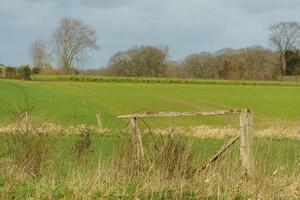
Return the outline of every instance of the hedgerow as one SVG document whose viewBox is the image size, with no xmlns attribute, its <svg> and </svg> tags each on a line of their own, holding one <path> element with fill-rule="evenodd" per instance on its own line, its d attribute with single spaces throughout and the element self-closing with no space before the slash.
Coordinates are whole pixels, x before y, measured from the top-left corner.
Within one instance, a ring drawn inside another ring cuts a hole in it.
<svg viewBox="0 0 300 200">
<path fill-rule="evenodd" d="M 15 79 L 30 80 L 31 72 L 30 66 L 28 65 L 23 65 L 19 67 L 8 67 L 10 66 L 5 67 L 1 67 L 0 70 L 0 78 L 9 79 Z"/>
<path fill-rule="evenodd" d="M 260 81 L 238 80 L 223 80 L 201 79 L 187 79 L 165 78 L 161 78 L 139 77 L 116 77 L 94 76 L 70 75 L 33 75 L 30 79 L 37 81 L 64 81 L 87 82 L 101 82 L 106 83 L 104 82 L 119 83 L 152 83 L 175 84 L 213 84 L 236 85 L 268 85 L 273 86 L 271 85 L 278 86 L 300 86 L 300 83 L 293 82 L 271 81 Z"/>
</svg>

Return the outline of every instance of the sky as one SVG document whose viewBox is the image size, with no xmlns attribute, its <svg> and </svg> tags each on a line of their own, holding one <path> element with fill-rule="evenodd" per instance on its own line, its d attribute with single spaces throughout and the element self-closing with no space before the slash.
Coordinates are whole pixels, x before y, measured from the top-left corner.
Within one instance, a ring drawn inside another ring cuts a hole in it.
<svg viewBox="0 0 300 200">
<path fill-rule="evenodd" d="M 169 47 L 170 59 L 180 61 L 190 54 L 206 51 L 213 52 L 220 49 L 229 47 L 234 48 L 242 48 L 247 46 L 260 45 L 271 48 L 268 38 L 268 27 L 272 24 L 283 21 L 295 21 L 300 20 L 300 0 L 174 0 L 0 0 L 0 63 L 12 66 L 17 66 L 23 64 L 32 64 L 29 51 L 31 43 L 38 38 L 47 40 L 50 47 L 52 34 L 58 26 L 60 20 L 64 17 L 69 17 L 79 19 L 92 26 L 96 29 L 100 49 L 92 53 L 86 68 L 98 68 L 107 65 L 109 59 L 114 53 L 126 50 L 137 45 L 164 45 Z"/>
</svg>

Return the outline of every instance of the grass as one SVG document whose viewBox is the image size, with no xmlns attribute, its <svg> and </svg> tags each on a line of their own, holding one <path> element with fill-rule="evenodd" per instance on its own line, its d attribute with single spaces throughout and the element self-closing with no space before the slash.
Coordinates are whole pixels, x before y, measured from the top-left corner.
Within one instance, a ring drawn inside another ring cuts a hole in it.
<svg viewBox="0 0 300 200">
<path fill-rule="evenodd" d="M 262 139 L 254 141 L 254 147 L 257 177 L 253 180 L 244 179 L 241 170 L 237 144 L 224 156 L 223 156 L 205 172 L 191 178 L 186 177 L 166 178 L 156 172 L 143 172 L 137 176 L 132 176 L 116 167 L 114 160 L 118 157 L 118 146 L 120 138 L 113 136 L 108 137 L 92 134 L 92 146 L 86 154 L 84 160 L 79 162 L 72 153 L 73 148 L 78 136 L 72 135 L 58 135 L 50 136 L 47 141 L 51 148 L 44 159 L 42 167 L 42 174 L 34 176 L 23 171 L 21 167 L 14 167 L 14 162 L 9 156 L 1 157 L 0 178 L 0 198 L 5 199 L 99 199 L 199 199 L 215 199 L 220 198 L 227 199 L 238 198 L 243 199 L 259 195 L 262 198 L 276 198 L 274 191 L 278 191 L 283 199 L 290 198 L 299 190 L 287 187 L 297 183 L 298 177 L 300 149 L 300 142 L 291 140 L 278 140 Z M 198 168 L 223 144 L 225 140 L 203 139 L 193 139 L 192 143 L 193 161 L 193 167 Z M 0 155 L 4 152 L 8 135 L 0 135 Z"/>
<path fill-rule="evenodd" d="M 300 141 L 296 140 L 282 139 L 277 140 L 271 139 L 255 139 L 253 148 L 255 153 L 257 165 L 263 167 L 261 170 L 267 173 L 272 173 L 281 166 L 290 174 L 291 174 L 299 161 L 300 157 Z M 93 169 L 97 167 L 100 158 L 102 163 L 109 165 L 111 163 L 113 155 L 117 152 L 120 139 L 116 136 L 105 136 L 92 134 L 92 143 L 88 153 L 86 169 Z M 72 153 L 76 139 L 78 139 L 79 135 L 53 135 L 48 138 L 48 145 L 51 147 L 50 150 L 51 155 L 55 155 L 58 163 L 58 167 L 57 170 L 66 173 L 71 164 L 75 168 L 76 162 L 72 163 L 74 160 Z M 203 161 L 208 160 L 223 144 L 228 138 L 219 140 L 213 139 L 202 139 L 194 138 L 192 142 L 192 148 L 198 158 Z M 6 142 L 9 136 L 5 134 L 0 136 L 0 156 L 6 151 Z M 230 156 L 237 156 L 231 159 L 238 159 L 238 155 L 239 152 L 238 145 L 234 145 L 237 147 L 233 149 L 234 153 Z"/>
<path fill-rule="evenodd" d="M 15 122 L 12 113 L 27 103 L 34 106 L 32 115 L 34 122 L 52 122 L 66 127 L 84 124 L 96 126 L 96 112 L 100 112 L 104 126 L 110 130 L 108 136 L 93 133 L 82 156 L 74 155 L 74 149 L 81 139 L 78 134 L 35 135 L 26 140 L 27 134 L 19 138 L 21 142 L 16 142 L 17 135 L 0 134 L 0 199 L 250 199 L 293 199 L 300 195 L 299 185 L 300 179 L 299 172 L 300 140 L 254 138 L 254 148 L 256 175 L 252 180 L 244 176 L 239 158 L 239 147 L 237 143 L 204 173 L 195 173 L 191 170 L 183 175 L 179 173 L 187 169 L 199 169 L 211 155 L 217 151 L 227 139 L 205 139 L 181 137 L 168 145 L 160 143 L 157 151 L 153 151 L 153 141 L 144 134 L 144 141 L 147 157 L 147 165 L 141 167 L 139 174 L 131 175 L 133 158 L 130 144 L 121 149 L 130 153 L 123 155 L 119 147 L 125 144 L 124 139 L 118 130 L 125 126 L 127 122 L 116 119 L 116 115 L 150 111 L 202 111 L 246 107 L 253 111 L 255 129 L 273 126 L 296 126 L 300 121 L 300 86 L 283 85 L 270 83 L 261 84 L 239 83 L 233 81 L 210 83 L 200 81 L 196 84 L 184 84 L 165 80 L 160 83 L 155 79 L 151 82 L 120 79 L 121 84 L 114 80 L 94 82 L 90 81 L 62 81 L 52 77 L 50 81 L 28 81 L 0 80 L 0 122 L 1 126 Z M 146 120 L 151 128 L 175 126 L 188 126 L 205 124 L 222 127 L 227 126 L 238 127 L 239 121 L 238 116 L 231 117 L 217 117 L 162 119 Z M 165 170 L 171 170 L 176 158 L 182 158 L 179 163 L 182 168 L 174 176 L 166 177 Z M 151 155 L 158 155 L 164 153 L 159 162 L 151 160 Z M 185 155 L 185 149 L 191 141 L 191 157 Z M 4 154 L 12 147 L 17 153 Z M 38 170 L 33 171 L 27 166 L 34 165 Z M 139 123 L 141 129 L 145 128 L 143 124 Z"/>
<path fill-rule="evenodd" d="M 299 123 L 300 115 L 300 87 L 278 86 L 261 85 L 257 86 L 252 85 L 192 84 L 126 83 L 119 84 L 114 83 L 76 82 L 45 81 L 0 81 L 0 109 L 14 109 L 20 104 L 24 104 L 24 97 L 21 91 L 18 87 L 23 87 L 29 97 L 31 105 L 34 105 L 34 116 L 41 121 L 46 120 L 66 126 L 84 124 L 96 125 L 96 111 L 101 113 L 104 126 L 110 128 L 122 128 L 126 123 L 115 118 L 116 115 L 142 112 L 149 111 L 202 111 L 246 107 L 250 108 L 254 113 L 254 123 L 257 128 L 275 125 L 295 125 Z M 238 121 L 237 117 L 232 118 L 228 117 L 204 117 L 202 118 L 176 118 L 173 122 L 177 126 L 186 126 L 203 124 L 224 126 L 225 125 L 238 125 Z M 155 119 L 148 122 L 157 127 L 168 127 L 170 123 L 170 119 Z M 9 122 L 8 113 L 2 111 L 0 114 L 0 122 L 5 123 Z"/>
</svg>

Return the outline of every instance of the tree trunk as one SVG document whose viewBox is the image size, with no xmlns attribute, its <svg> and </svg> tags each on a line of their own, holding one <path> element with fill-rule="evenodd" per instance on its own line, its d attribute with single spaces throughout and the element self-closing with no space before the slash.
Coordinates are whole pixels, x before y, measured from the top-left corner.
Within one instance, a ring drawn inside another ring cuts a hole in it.
<svg viewBox="0 0 300 200">
<path fill-rule="evenodd" d="M 285 51 L 282 51 L 280 54 L 281 67 L 281 71 L 282 75 L 285 75 L 286 73 L 286 62 L 285 55 Z"/>
</svg>

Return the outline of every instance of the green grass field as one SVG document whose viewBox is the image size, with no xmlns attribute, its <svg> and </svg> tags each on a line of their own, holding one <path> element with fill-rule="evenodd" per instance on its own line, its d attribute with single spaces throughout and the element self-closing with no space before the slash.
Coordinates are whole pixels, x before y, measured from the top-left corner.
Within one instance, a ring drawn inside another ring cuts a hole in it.
<svg viewBox="0 0 300 200">
<path fill-rule="evenodd" d="M 140 199 L 215 199 L 245 199 L 255 197 L 259 194 L 261 198 L 272 199 L 278 194 L 273 191 L 280 191 L 280 198 L 284 199 L 297 196 L 299 179 L 300 140 L 283 139 L 255 138 L 253 144 L 255 163 L 256 177 L 252 180 L 245 179 L 241 169 L 241 162 L 239 158 L 239 146 L 238 142 L 204 173 L 196 175 L 192 178 L 182 176 L 166 179 L 163 175 L 165 168 L 155 165 L 155 169 L 149 168 L 136 177 L 132 177 L 127 170 L 123 171 L 117 164 L 120 158 L 119 144 L 124 142 L 121 135 L 110 134 L 107 136 L 91 133 L 91 143 L 79 161 L 74 151 L 80 135 L 56 134 L 47 136 L 41 135 L 18 135 L 3 133 L 0 137 L 0 199 Z M 96 127 L 96 113 L 100 112 L 104 126 L 112 130 L 123 128 L 127 122 L 116 119 L 116 115 L 153 111 L 205 111 L 236 108 L 249 108 L 253 111 L 255 129 L 273 126 L 297 126 L 300 121 L 300 86 L 294 85 L 266 84 L 238 84 L 228 81 L 224 84 L 220 82 L 212 84 L 203 82 L 194 84 L 174 83 L 136 83 L 58 81 L 30 81 L 0 80 L 0 125 L 4 126 L 15 122 L 12 114 L 25 105 L 28 98 L 28 104 L 34 107 L 32 115 L 35 121 L 45 122 L 52 122 L 66 127 L 79 125 L 85 123 Z M 205 124 L 216 126 L 226 126 L 239 127 L 239 121 L 238 116 L 207 117 L 195 118 L 191 117 L 171 119 L 152 119 L 147 121 L 151 128 L 160 127 L 169 127 L 172 120 L 173 126 L 189 126 Z M 221 139 L 209 138 L 205 139 L 193 138 L 191 148 L 193 153 L 190 161 L 195 169 L 199 169 L 222 145 L 229 137 Z M 143 140 L 147 155 L 151 155 L 149 143 L 153 142 L 148 134 L 143 134 Z M 31 166 L 35 166 L 38 170 L 37 174 L 32 174 Z M 131 164 L 126 162 L 122 166 L 130 168 Z M 183 136 L 180 141 L 187 142 L 187 137 Z M 164 149 L 164 144 L 158 148 Z M 47 150 L 43 151 L 45 145 Z"/>
<path fill-rule="evenodd" d="M 251 109 L 254 113 L 254 122 L 256 127 L 262 127 L 272 125 L 291 125 L 299 123 L 300 119 L 300 86 L 248 85 L 198 84 L 170 84 L 148 83 L 112 83 L 76 82 L 36 81 L 12 81 L 2 80 L 0 83 L 0 122 L 8 124 L 10 119 L 7 110 L 15 110 L 20 104 L 24 104 L 24 96 L 20 88 L 23 88 L 28 97 L 30 105 L 34 106 L 34 117 L 39 120 L 44 121 L 49 121 L 66 126 L 87 123 L 92 125 L 96 125 L 96 120 L 95 116 L 96 112 L 100 112 L 105 126 L 109 128 L 120 128 L 125 124 L 115 118 L 116 115 L 142 112 L 149 111 L 203 111 L 246 107 Z M 197 125 L 201 124 L 220 125 L 229 125 L 238 126 L 238 121 L 237 117 L 204 117 L 202 118 L 179 118 L 173 121 L 178 126 Z M 150 120 L 149 123 L 154 126 L 169 126 L 170 119 L 163 120 L 158 118 L 157 120 Z"/>
</svg>

